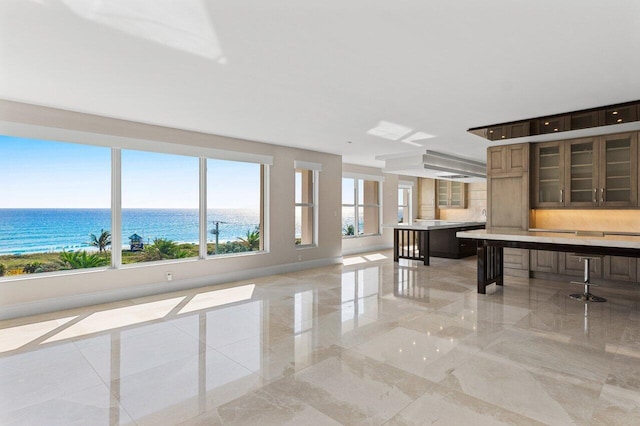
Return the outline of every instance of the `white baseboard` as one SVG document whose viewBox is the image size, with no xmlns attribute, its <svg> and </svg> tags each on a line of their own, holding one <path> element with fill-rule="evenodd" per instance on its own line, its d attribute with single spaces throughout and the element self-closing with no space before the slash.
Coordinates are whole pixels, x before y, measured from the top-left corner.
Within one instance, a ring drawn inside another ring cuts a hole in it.
<svg viewBox="0 0 640 426">
<path fill-rule="evenodd" d="M 393 245 L 378 245 L 376 246 L 370 246 L 356 247 L 349 249 L 343 249 L 343 256 L 370 252 L 375 251 L 379 251 L 393 249 Z"/>
<path fill-rule="evenodd" d="M 183 280 L 150 284 L 123 289 L 82 294 L 29 302 L 19 304 L 3 306 L 0 312 L 0 320 L 3 320 L 87 306 L 176 291 L 244 280 L 265 276 L 280 274 L 315 268 L 342 263 L 342 256 L 331 258 L 313 260 L 231 272 L 226 274 L 219 274 Z"/>
</svg>

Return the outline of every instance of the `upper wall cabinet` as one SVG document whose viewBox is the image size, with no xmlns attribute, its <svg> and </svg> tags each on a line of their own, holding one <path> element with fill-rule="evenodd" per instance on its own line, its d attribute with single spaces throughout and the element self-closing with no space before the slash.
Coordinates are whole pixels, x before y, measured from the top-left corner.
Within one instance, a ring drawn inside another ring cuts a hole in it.
<svg viewBox="0 0 640 426">
<path fill-rule="evenodd" d="M 632 134 L 609 135 L 601 137 L 600 148 L 599 174 L 600 192 L 599 205 L 613 207 L 636 206 L 638 202 L 638 151 L 637 134 Z"/>
<path fill-rule="evenodd" d="M 461 182 L 442 180 L 437 180 L 437 192 L 438 208 L 465 208 L 465 184 Z"/>
<path fill-rule="evenodd" d="M 579 139 L 562 142 L 554 142 L 535 144 L 533 152 L 534 170 L 534 179 L 533 206 L 537 208 L 562 207 L 632 207 L 638 205 L 638 149 L 637 134 L 630 133 Z"/>
<path fill-rule="evenodd" d="M 528 144 L 521 144 L 497 146 L 488 148 L 487 154 L 488 156 L 488 162 L 487 170 L 488 176 L 497 176 L 503 174 L 519 174 L 528 171 L 529 157 L 529 153 Z"/>
<path fill-rule="evenodd" d="M 578 139 L 567 142 L 565 146 L 566 155 L 565 164 L 565 174 L 566 178 L 564 186 L 566 193 L 564 205 L 570 207 L 597 207 L 597 194 L 599 186 L 598 179 L 598 143 L 596 138 L 586 138 L 584 139 Z"/>
<path fill-rule="evenodd" d="M 558 207 L 564 206 L 564 143 L 560 142 L 549 142 L 534 145 L 533 150 L 534 163 L 533 184 L 534 198 L 533 202 L 534 206 L 539 208 Z"/>
</svg>

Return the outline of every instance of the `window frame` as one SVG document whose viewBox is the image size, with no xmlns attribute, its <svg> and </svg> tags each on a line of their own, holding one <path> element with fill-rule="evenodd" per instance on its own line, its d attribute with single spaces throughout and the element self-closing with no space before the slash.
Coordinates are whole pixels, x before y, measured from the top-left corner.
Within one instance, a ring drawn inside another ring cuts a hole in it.
<svg viewBox="0 0 640 426">
<path fill-rule="evenodd" d="M 243 161 L 246 163 L 256 164 L 260 165 L 260 191 L 259 224 L 258 228 L 260 237 L 258 250 L 250 250 L 241 252 L 210 254 L 208 253 L 209 235 L 208 209 L 209 209 L 207 186 L 209 166 L 208 160 L 244 162 L 240 160 L 212 157 L 200 157 L 201 164 L 200 169 L 200 252 L 199 259 L 208 260 L 223 257 L 250 255 L 268 252 L 268 224 L 264 222 L 268 215 L 268 200 L 269 164 L 264 164 L 256 162 Z"/>
<path fill-rule="evenodd" d="M 346 208 L 353 208 L 354 218 L 354 235 L 348 235 L 342 234 L 343 239 L 377 236 L 381 236 L 382 214 L 382 186 L 383 179 L 378 177 L 355 175 L 348 175 L 344 174 L 342 179 L 352 179 L 354 183 L 353 194 L 353 204 L 342 203 L 342 212 Z M 364 233 L 364 230 L 361 230 L 359 221 L 361 210 L 363 214 L 363 225 L 365 220 L 364 213 L 365 209 L 373 207 L 377 209 L 376 232 L 370 233 Z M 362 182 L 363 190 L 364 191 L 365 182 L 374 182 L 377 187 L 376 195 L 377 199 L 377 203 L 366 203 L 362 193 L 362 204 L 360 201 L 360 182 Z M 344 193 L 342 199 L 344 202 Z M 344 223 L 344 216 L 342 219 Z"/>
<path fill-rule="evenodd" d="M 400 223 L 409 225 L 413 225 L 413 186 L 414 186 L 412 182 L 406 182 L 400 181 L 398 184 L 398 213 L 401 208 L 406 210 L 408 213 L 408 222 L 403 214 L 403 222 L 397 222 Z M 405 191 L 406 204 L 401 204 L 400 199 L 400 191 Z"/>
<path fill-rule="evenodd" d="M 162 264 L 191 262 L 195 260 L 209 260 L 222 257 L 263 254 L 269 252 L 269 216 L 270 190 L 270 168 L 273 164 L 273 156 L 169 143 L 156 143 L 130 138 L 122 138 L 116 148 L 113 141 L 119 139 L 115 136 L 78 132 L 65 137 L 31 135 L 27 132 L 4 132 L 4 136 L 13 138 L 38 140 L 43 142 L 60 143 L 107 148 L 110 152 L 110 202 L 111 262 L 106 266 L 84 269 L 76 269 L 5 276 L 0 277 L 0 282 L 5 282 L 51 276 L 72 275 L 94 271 L 104 271 L 108 269 L 121 269 L 138 268 Z M 198 257 L 170 259 L 127 264 L 122 264 L 122 174 L 122 151 L 127 150 L 192 157 L 199 161 L 198 180 L 194 185 L 199 185 L 199 200 L 198 209 L 200 229 L 198 235 L 200 250 Z M 206 162 L 208 158 L 215 159 L 260 164 L 260 250 L 225 254 L 226 255 L 206 256 L 207 229 L 202 227 L 206 220 L 206 192 L 206 181 L 207 175 Z"/>
<path fill-rule="evenodd" d="M 317 195 L 318 171 L 316 170 L 298 167 L 294 169 L 294 241 L 297 248 L 317 247 L 317 225 L 318 221 L 317 214 Z M 300 236 L 301 244 L 297 243 L 297 237 L 295 234 L 295 228 L 297 224 L 296 211 L 299 206 L 302 212 L 304 208 L 310 208 L 311 226 L 306 228 L 304 225 L 304 215 L 301 214 L 301 232 Z M 298 182 L 297 175 L 300 174 L 301 186 L 301 199 L 299 203 L 296 199 L 298 190 L 297 186 Z M 311 242 L 303 244 L 305 229 L 310 229 L 311 233 Z M 305 175 L 305 171 L 309 176 L 311 180 L 310 185 L 304 185 Z M 305 189 L 311 190 L 311 194 L 305 194 Z M 302 202 L 305 198 L 311 202 Z"/>
</svg>

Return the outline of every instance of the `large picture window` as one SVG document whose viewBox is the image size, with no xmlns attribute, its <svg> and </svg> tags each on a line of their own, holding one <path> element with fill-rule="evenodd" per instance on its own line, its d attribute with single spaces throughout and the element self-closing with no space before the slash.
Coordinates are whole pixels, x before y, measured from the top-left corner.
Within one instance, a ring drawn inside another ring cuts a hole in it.
<svg viewBox="0 0 640 426">
<path fill-rule="evenodd" d="M 208 255 L 264 250 L 264 190 L 270 157 L 230 152 L 221 154 L 256 162 L 232 161 L 199 157 L 193 148 L 183 155 L 123 149 L 4 136 L 0 136 L 0 219 L 0 277 L 98 267 L 119 267 L 126 264 L 200 257 Z"/>
<path fill-rule="evenodd" d="M 380 220 L 380 186 L 379 181 L 355 178 L 343 178 L 342 189 L 342 209 L 343 227 L 342 232 L 344 236 L 362 236 L 379 234 Z"/>
<path fill-rule="evenodd" d="M 128 150 L 122 150 L 122 241 L 123 245 L 122 258 L 123 264 L 193 257 L 198 257 L 199 227 L 198 212 L 199 202 L 198 179 L 199 174 L 198 159 L 194 157 Z"/>
<path fill-rule="evenodd" d="M 107 267 L 110 263 L 111 218 L 110 201 L 111 158 L 109 148 L 4 136 L 0 136 L 0 228 L 0 276 L 15 276 L 27 274 L 99 267 Z"/>
<path fill-rule="evenodd" d="M 207 159 L 207 255 L 216 255 L 263 250 L 263 196 L 262 187 L 264 168 L 261 164 L 213 159 Z"/>
</svg>

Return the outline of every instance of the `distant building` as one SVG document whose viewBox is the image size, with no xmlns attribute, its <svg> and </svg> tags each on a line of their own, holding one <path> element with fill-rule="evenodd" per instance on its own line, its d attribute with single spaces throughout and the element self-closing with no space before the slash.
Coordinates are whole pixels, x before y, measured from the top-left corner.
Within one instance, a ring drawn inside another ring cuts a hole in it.
<svg viewBox="0 0 640 426">
<path fill-rule="evenodd" d="M 140 251 L 144 249 L 144 245 L 142 237 L 135 233 L 129 237 L 130 243 L 130 251 Z"/>
</svg>

